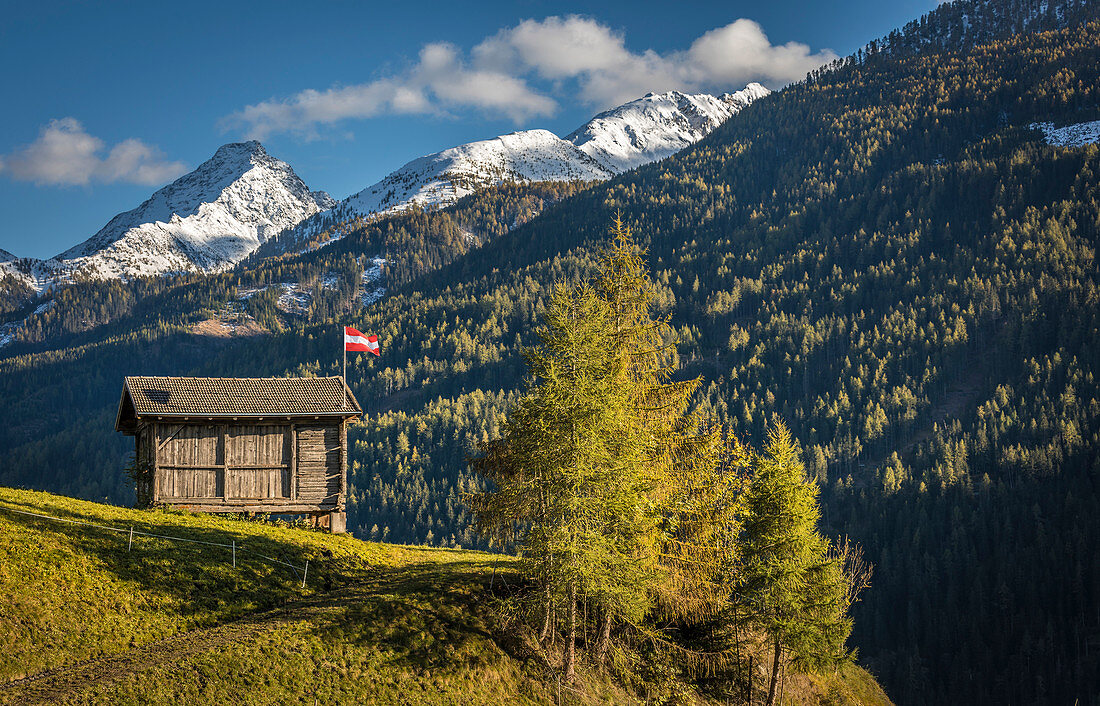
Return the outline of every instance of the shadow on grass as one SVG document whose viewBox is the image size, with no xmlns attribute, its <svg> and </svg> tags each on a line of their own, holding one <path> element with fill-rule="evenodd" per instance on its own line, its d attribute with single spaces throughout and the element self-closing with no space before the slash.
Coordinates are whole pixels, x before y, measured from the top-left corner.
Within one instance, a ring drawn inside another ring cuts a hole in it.
<svg viewBox="0 0 1100 706">
<path fill-rule="evenodd" d="M 109 572 L 114 578 L 151 597 L 165 598 L 183 618 L 200 617 L 195 624 L 207 625 L 243 614 L 276 606 L 317 590 L 328 590 L 361 579 L 366 569 L 365 562 L 335 556 L 325 550 L 278 541 L 258 534 L 262 526 L 241 522 L 241 529 L 192 527 L 169 521 L 172 516 L 153 511 L 136 518 L 105 518 L 65 508 L 63 504 L 24 502 L 7 498 L 0 502 L 0 517 L 26 533 L 41 539 L 41 545 L 92 558 L 95 570 Z M 115 528 L 119 531 L 12 513 L 8 508 Z M 187 542 L 146 536 L 137 533 L 171 536 L 191 540 Z M 302 574 L 307 558 L 310 562 L 306 588 L 302 587 Z M 235 568 L 232 548 L 223 546 L 235 541 L 237 545 Z M 288 566 L 263 559 L 260 554 L 294 566 Z M 129 528 L 135 532 L 131 549 Z"/>
<path fill-rule="evenodd" d="M 384 663 L 415 672 L 471 673 L 474 668 L 487 666 L 504 655 L 525 664 L 541 665 L 542 660 L 518 630 L 510 629 L 502 619 L 502 593 L 526 591 L 517 574 L 510 570 L 494 573 L 494 566 L 486 561 L 459 560 L 444 563 L 427 561 L 410 563 L 400 567 L 375 567 L 370 579 L 347 592 L 346 610 L 319 621 L 313 630 L 323 638 L 355 644 L 375 652 Z"/>
<path fill-rule="evenodd" d="M 0 520 L 39 540 L 46 555 L 58 552 L 84 558 L 71 564 L 55 562 L 67 571 L 105 574 L 144 596 L 153 610 L 178 615 L 192 627 L 203 628 L 243 619 L 260 627 L 286 620 L 307 622 L 309 631 L 327 642 L 352 644 L 371 652 L 379 662 L 419 675 L 430 673 L 468 677 L 476 669 L 510 657 L 533 676 L 545 672 L 544 661 L 520 631 L 508 629 L 502 608 L 504 596 L 527 590 L 508 562 L 421 547 L 404 546 L 380 553 L 378 562 L 369 561 L 370 553 L 332 552 L 303 529 L 301 545 L 263 536 L 264 526 L 240 521 L 240 529 L 189 526 L 183 514 L 152 512 L 120 517 L 72 506 L 66 499 L 33 501 L 5 498 L 0 503 Z M 236 569 L 229 548 L 135 536 L 133 550 L 128 551 L 130 525 L 135 531 L 167 535 L 216 544 L 239 543 Z M 300 566 L 311 561 L 305 590 L 301 585 L 301 574 L 285 566 L 275 565 L 247 553 L 249 549 Z M 113 527 L 121 532 L 12 513 L 5 507 Z"/>
</svg>

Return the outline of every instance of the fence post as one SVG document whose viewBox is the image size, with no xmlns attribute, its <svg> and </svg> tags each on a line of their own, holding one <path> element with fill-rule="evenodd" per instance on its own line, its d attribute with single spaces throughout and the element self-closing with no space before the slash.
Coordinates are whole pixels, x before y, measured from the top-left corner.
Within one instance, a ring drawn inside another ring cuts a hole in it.
<svg viewBox="0 0 1100 706">
<path fill-rule="evenodd" d="M 232 565 L 234 569 L 236 566 L 236 557 L 235 540 L 236 539 L 232 540 Z"/>
<path fill-rule="evenodd" d="M 129 531 L 129 535 L 128 552 L 132 550 L 133 532 L 133 527 L 131 526 Z"/>
<path fill-rule="evenodd" d="M 304 588 L 306 584 L 306 577 L 308 573 L 309 561 L 307 558 L 305 565 L 302 578 L 302 587 Z"/>
</svg>

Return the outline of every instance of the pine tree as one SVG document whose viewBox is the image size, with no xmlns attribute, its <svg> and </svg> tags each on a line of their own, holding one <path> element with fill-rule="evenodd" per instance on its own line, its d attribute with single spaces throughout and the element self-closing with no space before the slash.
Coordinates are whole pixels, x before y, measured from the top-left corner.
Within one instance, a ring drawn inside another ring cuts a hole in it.
<svg viewBox="0 0 1100 706">
<path fill-rule="evenodd" d="M 844 644 L 853 624 L 846 613 L 855 592 L 845 572 L 843 553 L 831 550 L 829 541 L 816 531 L 819 517 L 816 483 L 806 477 L 797 447 L 785 425 L 776 419 L 769 429 L 765 450 L 752 460 L 753 475 L 745 499 L 742 541 L 741 581 L 734 598 L 741 623 L 764 634 L 773 652 L 767 704 L 775 704 L 788 664 L 802 672 L 840 663 L 851 657 Z"/>
</svg>

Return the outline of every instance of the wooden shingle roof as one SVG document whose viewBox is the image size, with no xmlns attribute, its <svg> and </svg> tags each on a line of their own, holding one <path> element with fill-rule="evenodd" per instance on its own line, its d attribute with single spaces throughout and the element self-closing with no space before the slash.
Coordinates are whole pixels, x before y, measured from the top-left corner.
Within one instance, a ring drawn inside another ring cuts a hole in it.
<svg viewBox="0 0 1100 706">
<path fill-rule="evenodd" d="M 311 378 L 219 378 L 126 376 L 116 426 L 119 431 L 126 431 L 138 417 L 235 417 L 358 416 L 362 410 L 341 377 Z"/>
</svg>

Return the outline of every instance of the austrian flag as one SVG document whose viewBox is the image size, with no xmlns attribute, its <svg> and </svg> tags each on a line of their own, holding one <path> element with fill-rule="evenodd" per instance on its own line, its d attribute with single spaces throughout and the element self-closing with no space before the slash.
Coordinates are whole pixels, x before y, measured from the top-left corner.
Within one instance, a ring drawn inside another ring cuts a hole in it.
<svg viewBox="0 0 1100 706">
<path fill-rule="evenodd" d="M 373 335 L 367 336 L 355 329 L 350 327 L 345 327 L 344 339 L 345 347 L 345 351 L 358 352 L 371 352 L 380 357 L 380 349 L 377 336 Z"/>
</svg>

